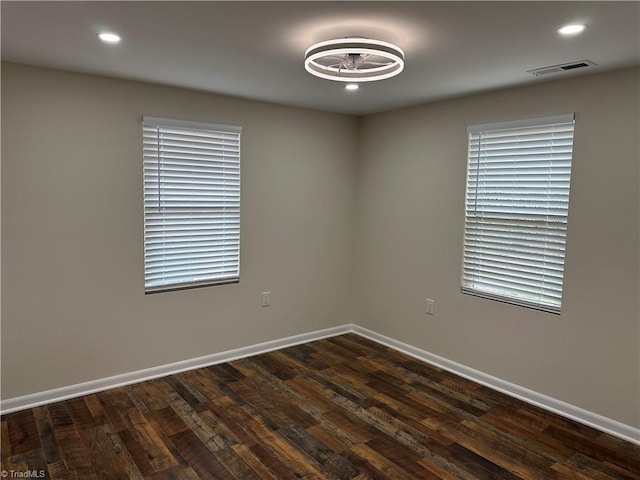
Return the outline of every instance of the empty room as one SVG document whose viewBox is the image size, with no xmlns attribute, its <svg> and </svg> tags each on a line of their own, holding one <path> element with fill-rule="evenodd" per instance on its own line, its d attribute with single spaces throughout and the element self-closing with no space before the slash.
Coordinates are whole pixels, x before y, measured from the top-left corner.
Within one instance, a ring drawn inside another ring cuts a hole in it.
<svg viewBox="0 0 640 480">
<path fill-rule="evenodd" d="M 452 480 L 640 479 L 640 2 L 328 1 L 69 1 L 1 1 L 1 341 L 1 478 L 285 480 L 291 479 Z"/>
</svg>

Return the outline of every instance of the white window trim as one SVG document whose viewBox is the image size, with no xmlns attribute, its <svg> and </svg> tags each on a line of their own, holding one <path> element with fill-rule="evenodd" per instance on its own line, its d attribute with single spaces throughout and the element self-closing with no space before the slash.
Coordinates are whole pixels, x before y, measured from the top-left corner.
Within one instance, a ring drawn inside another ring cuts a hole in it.
<svg viewBox="0 0 640 480">
<path fill-rule="evenodd" d="M 189 121 L 185 120 L 168 118 L 164 117 L 148 116 L 144 115 L 143 118 L 143 124 L 166 126 L 171 126 L 181 128 L 199 130 L 215 131 L 227 133 L 233 133 L 242 134 L 242 127 L 238 126 L 203 122 Z"/>
<path fill-rule="evenodd" d="M 564 114 L 515 120 L 510 121 L 479 124 L 471 125 L 467 127 L 467 133 L 476 133 L 489 131 L 510 129 L 530 127 L 541 126 L 556 124 L 570 123 L 575 121 L 575 113 Z"/>
</svg>

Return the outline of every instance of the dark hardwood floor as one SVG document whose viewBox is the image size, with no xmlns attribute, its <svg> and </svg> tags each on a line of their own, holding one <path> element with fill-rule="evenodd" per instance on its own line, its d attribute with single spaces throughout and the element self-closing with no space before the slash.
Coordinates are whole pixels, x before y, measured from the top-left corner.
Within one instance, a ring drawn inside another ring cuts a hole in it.
<svg viewBox="0 0 640 480">
<path fill-rule="evenodd" d="M 537 408 L 438 369 L 353 334 L 349 334 L 307 344 L 2 416 L 2 469 L 8 470 L 8 478 L 18 478 L 14 472 L 43 471 L 46 478 L 59 479 L 225 479 L 470 479 L 640 479 L 640 447 Z"/>
</svg>

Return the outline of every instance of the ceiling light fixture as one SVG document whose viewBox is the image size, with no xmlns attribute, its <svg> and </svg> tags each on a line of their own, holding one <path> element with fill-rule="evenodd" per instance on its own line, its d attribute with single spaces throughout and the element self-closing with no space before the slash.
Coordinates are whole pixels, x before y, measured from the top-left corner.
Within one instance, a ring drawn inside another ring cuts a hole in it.
<svg viewBox="0 0 640 480">
<path fill-rule="evenodd" d="M 110 44 L 116 44 L 120 42 L 122 38 L 118 35 L 114 33 L 110 32 L 103 32 L 98 35 L 98 36 L 102 42 Z"/>
<path fill-rule="evenodd" d="M 397 46 L 387 42 L 359 37 L 346 37 L 348 38 L 330 40 L 317 43 L 308 48 L 305 53 L 305 69 L 310 73 L 323 79 L 346 82 L 363 82 L 380 80 L 389 78 L 399 74 L 404 68 L 404 52 Z"/>
<path fill-rule="evenodd" d="M 359 85 L 357 84 L 347 84 L 346 86 L 345 84 L 345 89 L 350 91 L 354 91 L 359 89 Z"/>
<path fill-rule="evenodd" d="M 558 29 L 558 33 L 564 36 L 571 36 L 576 35 L 581 33 L 586 29 L 585 25 L 581 24 L 569 24 L 571 25 L 566 25 Z"/>
</svg>

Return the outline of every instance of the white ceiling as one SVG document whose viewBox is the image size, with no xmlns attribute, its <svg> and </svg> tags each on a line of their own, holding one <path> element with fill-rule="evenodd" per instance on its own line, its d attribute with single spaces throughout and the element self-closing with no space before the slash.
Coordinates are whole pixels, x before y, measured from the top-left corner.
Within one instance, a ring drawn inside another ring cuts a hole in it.
<svg viewBox="0 0 640 480">
<path fill-rule="evenodd" d="M 1 2 L 2 60 L 179 86 L 284 104 L 355 114 L 367 114 L 479 91 L 640 64 L 640 2 L 591 1 L 501 2 L 298 1 L 170 2 L 150 1 L 130 2 Z M 341 83 L 315 78 L 303 69 L 304 50 L 314 42 L 349 36 L 363 36 L 393 42 L 405 50 L 406 68 L 398 77 L 364 85 L 356 92 L 346 92 Z M 535 79 L 526 70 L 587 59 L 599 66 Z M 588 30 L 575 38 L 562 38 L 555 32 L 561 25 L 575 22 L 586 23 Z M 96 32 L 110 29 L 124 37 L 118 46 L 109 46 L 97 41 Z"/>
</svg>

